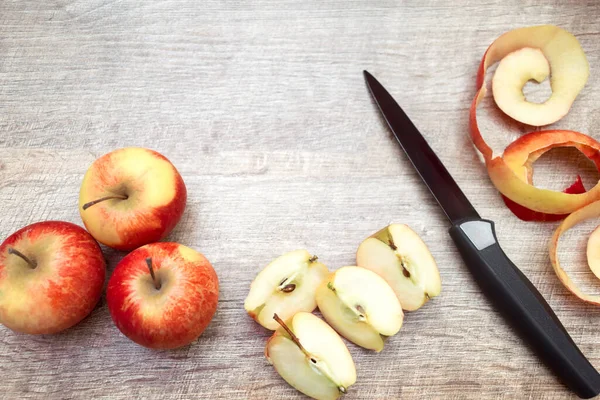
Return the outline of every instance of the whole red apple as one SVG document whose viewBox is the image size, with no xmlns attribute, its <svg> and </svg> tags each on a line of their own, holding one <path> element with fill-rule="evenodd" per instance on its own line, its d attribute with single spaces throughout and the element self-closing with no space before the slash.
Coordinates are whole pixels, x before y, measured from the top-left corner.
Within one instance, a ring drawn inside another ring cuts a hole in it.
<svg viewBox="0 0 600 400">
<path fill-rule="evenodd" d="M 96 240 L 110 247 L 121 250 L 132 250 L 140 246 L 161 240 L 169 234 L 179 221 L 186 207 L 187 193 L 183 179 L 170 161 L 162 155 L 152 150 L 141 148 L 122 148 L 102 156 L 93 163 L 85 174 L 80 191 L 79 202 L 80 215 L 86 228 Z"/>
<path fill-rule="evenodd" d="M 126 336 L 142 346 L 158 349 L 167 349 L 180 347 L 189 344 L 201 335 L 212 319 L 217 307 L 219 288 L 218 278 L 211 264 L 202 254 L 188 247 L 175 243 L 160 242 L 143 246 L 135 250 L 122 259 L 114 271 L 109 281 L 107 291 L 107 303 L 112 318 L 119 330 Z"/>
<path fill-rule="evenodd" d="M 57 221 L 48 221 L 31 224 L 19 230 L 7 238 L 0 246 L 0 323 L 15 331 L 32 334 L 49 334 L 58 332 L 77 324 L 92 311 L 100 298 L 104 283 L 106 266 L 100 247 L 93 237 L 81 227 L 67 222 Z"/>
</svg>

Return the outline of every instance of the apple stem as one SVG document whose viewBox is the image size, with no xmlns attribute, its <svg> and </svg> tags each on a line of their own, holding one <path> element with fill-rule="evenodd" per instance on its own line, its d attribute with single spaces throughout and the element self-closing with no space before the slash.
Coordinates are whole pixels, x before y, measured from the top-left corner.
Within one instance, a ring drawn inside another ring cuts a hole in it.
<svg viewBox="0 0 600 400">
<path fill-rule="evenodd" d="M 154 283 L 155 288 L 158 290 L 161 288 L 160 282 L 158 280 L 155 275 L 152 264 L 152 259 L 153 258 L 149 257 L 145 259 L 151 276 Z"/>
<path fill-rule="evenodd" d="M 106 200 L 115 199 L 127 200 L 129 196 L 123 195 L 114 195 L 110 196 L 107 196 L 90 202 L 86 203 L 82 206 L 82 209 L 85 210 L 94 205 L 104 201 Z"/>
<path fill-rule="evenodd" d="M 37 264 L 30 259 L 29 258 L 19 251 L 11 247 L 8 248 L 8 253 L 12 255 L 15 255 L 21 258 L 25 261 L 26 261 L 29 266 L 33 269 L 37 268 Z"/>
<path fill-rule="evenodd" d="M 297 337 L 285 323 L 275 312 L 273 319 L 280 325 L 281 325 L 284 330 L 290 335 L 291 339 L 299 348 L 311 361 L 312 362 L 316 364 L 316 360 L 310 355 L 302 345 Z"/>
<path fill-rule="evenodd" d="M 309 257 L 309 262 L 311 262 L 311 263 L 316 261 L 318 260 L 318 256 L 315 255 L 313 256 L 310 258 Z"/>
</svg>

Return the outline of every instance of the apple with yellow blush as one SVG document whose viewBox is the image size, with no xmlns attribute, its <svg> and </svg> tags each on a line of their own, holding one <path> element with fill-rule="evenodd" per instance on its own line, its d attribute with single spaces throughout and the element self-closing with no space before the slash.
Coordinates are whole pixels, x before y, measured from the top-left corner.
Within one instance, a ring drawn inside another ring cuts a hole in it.
<svg viewBox="0 0 600 400">
<path fill-rule="evenodd" d="M 195 250 L 177 243 L 161 242 L 145 245 L 135 250 L 123 258 L 116 267 L 109 281 L 106 295 L 109 312 L 118 329 L 131 340 L 145 347 L 157 349 L 170 349 L 185 346 L 198 338 L 210 323 L 217 308 L 219 289 L 219 283 L 217 275 L 211 264 L 205 256 Z"/>
<path fill-rule="evenodd" d="M 155 151 L 148 149 L 131 147 L 116 150 L 100 157 L 92 164 L 84 176 L 79 195 L 79 211 L 85 227 L 97 241 L 115 249 L 129 251 L 149 243 L 156 242 L 166 237 L 181 219 L 187 200 L 187 191 L 183 179 L 175 167 L 167 158 Z"/>
<path fill-rule="evenodd" d="M 105 278 L 106 264 L 99 245 L 90 234 L 81 227 L 68 222 L 58 221 L 46 221 L 31 224 L 22 228 L 11 235 L 0 245 L 0 323 L 13 331 L 30 334 L 53 334 L 74 326 L 91 313 L 101 296 Z"/>
</svg>

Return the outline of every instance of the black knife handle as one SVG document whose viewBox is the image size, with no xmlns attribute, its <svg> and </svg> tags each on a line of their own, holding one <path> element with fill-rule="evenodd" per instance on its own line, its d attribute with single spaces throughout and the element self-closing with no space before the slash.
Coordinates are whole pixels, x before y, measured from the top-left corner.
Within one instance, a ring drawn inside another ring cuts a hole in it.
<svg viewBox="0 0 600 400">
<path fill-rule="evenodd" d="M 535 352 L 568 387 L 581 398 L 590 398 L 600 394 L 600 375 L 581 352 L 544 298 L 529 280 L 509 259 L 498 244 L 493 221 L 485 220 L 472 220 L 455 224 L 450 230 L 450 234 L 467 266 L 483 291 L 506 318 L 528 343 Z"/>
</svg>

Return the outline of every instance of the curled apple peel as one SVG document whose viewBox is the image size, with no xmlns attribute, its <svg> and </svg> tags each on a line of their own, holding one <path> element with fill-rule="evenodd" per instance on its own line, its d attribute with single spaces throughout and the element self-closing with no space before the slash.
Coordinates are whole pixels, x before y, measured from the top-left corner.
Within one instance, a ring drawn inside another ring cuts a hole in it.
<svg viewBox="0 0 600 400">
<path fill-rule="evenodd" d="M 532 185 L 532 163 L 550 148 L 569 146 L 576 147 L 598 165 L 600 144 L 588 136 L 574 131 L 554 130 L 533 132 L 520 138 L 509 146 L 502 156 L 495 156 L 493 150 L 485 141 L 478 127 L 476 111 L 479 104 L 486 94 L 485 75 L 487 68 L 500 61 L 493 79 L 493 95 L 498 107 L 515 120 L 529 125 L 540 126 L 555 122 L 567 114 L 573 102 L 586 83 L 589 73 L 589 65 L 579 42 L 571 33 L 552 25 L 544 25 L 517 29 L 503 34 L 488 48 L 481 62 L 477 77 L 477 93 L 470 107 L 471 138 L 484 159 L 491 181 L 501 194 L 513 202 L 533 211 L 548 214 L 569 214 L 586 205 L 600 199 L 600 184 L 586 193 L 574 194 L 538 188 Z M 551 72 L 552 95 L 546 102 L 539 104 L 527 102 L 522 93 L 523 86 L 529 79 L 542 80 Z"/>
<path fill-rule="evenodd" d="M 568 214 L 588 204 L 600 199 L 600 183 L 588 191 L 580 194 L 573 194 L 545 189 L 536 188 L 533 184 L 533 163 L 542 155 L 553 148 L 562 147 L 573 147 L 578 149 L 600 169 L 600 143 L 588 136 L 578 132 L 563 130 L 550 130 L 529 133 L 521 137 L 509 145 L 504 152 L 502 158 L 497 158 L 491 161 L 492 168 L 488 164 L 488 172 L 492 181 L 501 193 L 509 199 L 532 210 L 550 214 Z"/>
<path fill-rule="evenodd" d="M 546 152 L 555 147 L 575 147 L 595 164 L 600 172 L 600 142 L 582 133 L 566 130 L 549 130 L 533 132 L 522 136 L 507 147 L 501 156 L 495 155 L 493 150 L 483 138 L 477 123 L 477 108 L 486 94 L 485 79 L 486 70 L 492 65 L 499 62 L 492 81 L 493 96 L 497 105 L 505 114 L 522 123 L 537 126 L 547 125 L 557 121 L 567 114 L 577 96 L 586 84 L 589 74 L 589 64 L 579 42 L 571 33 L 552 25 L 545 25 L 516 29 L 504 34 L 492 43 L 484 55 L 477 74 L 477 93 L 471 105 L 469 122 L 472 141 L 483 157 L 491 181 L 501 194 L 507 206 L 515 215 L 524 220 L 549 221 L 564 220 L 555 231 L 549 247 L 551 263 L 560 281 L 577 297 L 587 302 L 600 305 L 600 297 L 584 293 L 571 279 L 561 266 L 558 257 L 558 242 L 563 233 L 582 221 L 600 216 L 600 182 L 587 192 L 579 178 L 563 192 L 537 188 L 533 186 L 533 163 Z M 551 74 L 552 96 L 542 104 L 528 102 L 523 94 L 523 86 L 530 80 L 541 82 Z M 587 248 L 588 265 L 593 273 L 600 279 L 600 226 L 589 237 Z"/>
<path fill-rule="evenodd" d="M 594 202 L 572 213 L 562 222 L 554 233 L 550 245 L 550 259 L 555 272 L 559 279 L 567 288 L 571 292 L 579 298 L 589 303 L 600 305 L 600 296 L 586 294 L 573 282 L 561 265 L 558 258 L 558 246 L 559 240 L 562 234 L 581 222 L 594 218 L 600 217 L 600 202 Z M 590 268 L 596 277 L 600 278 L 600 228 L 596 228 L 588 240 L 587 250 L 588 262 Z"/>
<path fill-rule="evenodd" d="M 558 221 L 562 220 L 568 216 L 568 214 L 548 214 L 534 211 L 525 207 L 524 207 L 502 195 L 503 200 L 505 204 L 515 216 L 524 221 Z M 563 191 L 566 193 L 571 194 L 579 194 L 587 192 L 579 175 L 578 175 L 574 183 Z"/>
</svg>

